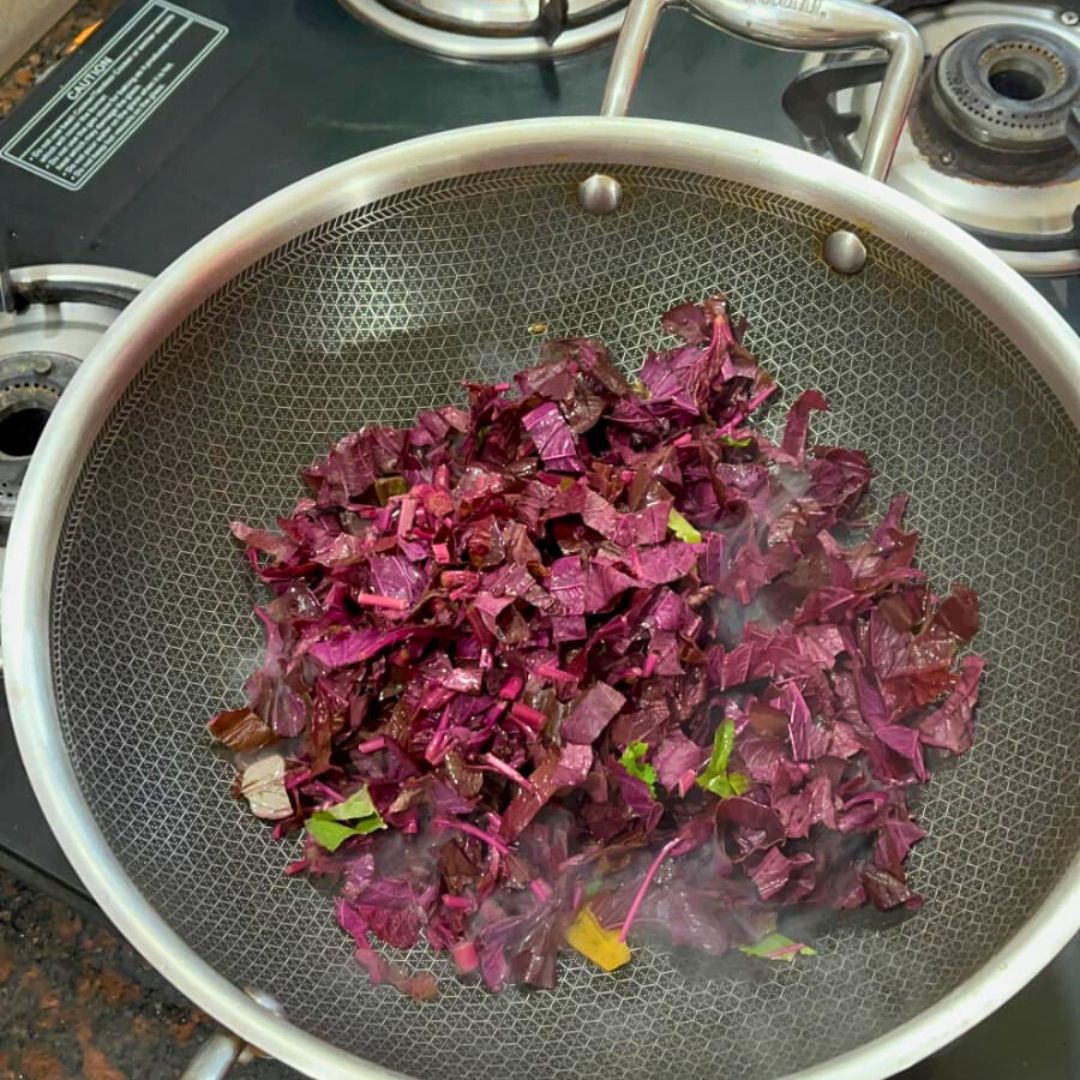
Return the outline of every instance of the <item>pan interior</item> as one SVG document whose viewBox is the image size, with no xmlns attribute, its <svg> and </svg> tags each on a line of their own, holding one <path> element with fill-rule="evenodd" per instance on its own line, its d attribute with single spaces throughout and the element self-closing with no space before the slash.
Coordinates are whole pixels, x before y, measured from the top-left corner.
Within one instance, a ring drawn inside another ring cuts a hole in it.
<svg viewBox="0 0 1080 1080">
<path fill-rule="evenodd" d="M 1062 409 L 1012 345 L 957 293 L 909 258 L 873 239 L 870 266 L 855 279 L 827 272 L 817 251 L 836 221 L 808 206 L 726 181 L 659 169 L 612 169 L 627 187 L 624 208 L 606 219 L 581 214 L 574 195 L 587 166 L 518 168 L 443 182 L 352 212 L 282 247 L 219 290 L 164 342 L 131 387 L 88 456 L 65 525 L 52 596 L 52 652 L 63 733 L 90 810 L 130 877 L 189 945 L 235 982 L 261 987 L 283 1002 L 292 1021 L 346 1050 L 418 1077 L 650 1078 L 669 1067 L 689 1076 L 768 1080 L 860 1046 L 931 1005 L 984 962 L 1020 927 L 1075 855 L 1080 826 L 1080 714 L 1077 694 L 1078 436 Z M 460 380 L 505 378 L 538 354 L 531 324 L 547 323 L 549 335 L 600 334 L 630 370 L 658 338 L 658 315 L 673 302 L 720 288 L 751 321 L 748 342 L 791 395 L 815 385 L 831 400 L 831 412 L 815 421 L 815 437 L 867 449 L 877 469 L 876 496 L 911 491 L 910 521 L 925 532 L 920 560 L 940 586 L 965 579 L 984 599 L 984 627 L 976 643 L 989 662 L 974 751 L 937 774 L 919 808 L 930 835 L 912 859 L 912 880 L 928 901 L 923 914 L 886 930 L 845 925 L 817 940 L 818 955 L 804 962 L 688 971 L 664 952 L 642 949 L 630 967 L 606 976 L 569 957 L 557 992 L 491 994 L 454 980 L 447 961 L 419 949 L 405 961 L 440 975 L 441 998 L 422 1007 L 367 983 L 320 892 L 280 871 L 294 853 L 230 798 L 231 766 L 211 751 L 203 723 L 216 710 L 239 703 L 241 682 L 260 656 L 252 577 L 227 531 L 230 518 L 269 523 L 301 494 L 297 471 L 343 433 L 368 421 L 409 423 L 418 409 L 461 397 Z"/>
</svg>

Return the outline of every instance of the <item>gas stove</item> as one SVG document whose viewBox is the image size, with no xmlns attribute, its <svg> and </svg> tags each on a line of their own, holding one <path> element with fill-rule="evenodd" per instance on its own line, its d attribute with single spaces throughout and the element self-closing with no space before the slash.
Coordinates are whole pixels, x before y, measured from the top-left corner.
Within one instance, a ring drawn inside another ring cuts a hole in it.
<svg viewBox="0 0 1080 1080">
<path fill-rule="evenodd" d="M 917 26 L 926 48 L 927 62 L 889 177 L 890 184 L 967 229 L 1022 273 L 1048 275 L 1080 272 L 1080 65 L 1080 10 L 1072 5 L 1010 0 L 891 0 Z M 784 105 L 810 149 L 849 164 L 857 163 L 885 64 L 877 56 L 848 54 L 807 56 L 797 79 L 785 91 Z"/>
<path fill-rule="evenodd" d="M 618 0 L 300 0 L 292 4 L 238 4 L 223 0 L 129 0 L 0 125 L 0 211 L 12 281 L 0 287 L 0 538 L 36 436 L 82 356 L 144 282 L 206 233 L 266 194 L 318 169 L 386 144 L 450 127 L 533 116 L 596 113 L 625 3 Z M 998 107 L 988 95 L 972 100 L 948 73 L 985 72 L 988 88 L 1024 109 L 1036 85 L 1056 85 L 1058 50 L 1065 56 L 1062 87 L 1071 79 L 1072 22 L 1017 1 L 957 0 L 911 13 L 938 62 L 928 66 L 920 110 L 904 135 L 894 183 L 974 230 L 1022 236 L 1072 229 L 1074 164 L 1051 137 L 996 123 L 987 142 L 979 109 Z M 635 114 L 728 128 L 840 156 L 856 155 L 881 68 L 877 56 L 858 58 L 846 68 L 835 57 L 802 58 L 758 48 L 703 29 L 679 11 L 661 21 L 634 99 Z M 1009 1080 L 1080 1077 L 1080 944 L 1075 943 L 1030 988 L 957 1044 L 905 1074 L 908 1080 Z M 54 889 L 79 894 L 83 889 L 53 840 L 23 774 L 0 695 L 0 856 Z M 1024 268 L 1055 273 L 1036 284 L 1080 328 L 1080 278 L 1065 275 L 1076 263 L 1038 250 Z M 1011 179 L 1015 143 L 1033 144 L 1034 173 Z M 951 53 L 948 43 L 968 32 L 982 33 Z M 1027 25 L 1026 36 L 999 32 L 1002 25 Z M 1042 53 L 1034 31 L 1055 35 Z"/>
</svg>

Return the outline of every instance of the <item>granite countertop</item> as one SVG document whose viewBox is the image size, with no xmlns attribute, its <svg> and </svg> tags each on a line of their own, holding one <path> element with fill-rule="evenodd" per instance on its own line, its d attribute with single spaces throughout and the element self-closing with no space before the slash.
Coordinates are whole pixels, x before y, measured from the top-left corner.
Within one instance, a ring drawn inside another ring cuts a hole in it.
<svg viewBox="0 0 1080 1080">
<path fill-rule="evenodd" d="M 89 905 L 82 914 L 0 869 L 0 1080 L 168 1080 L 179 1076 L 202 1041 L 216 1030 L 212 1020 L 188 1002 L 134 952 Z M 297 1075 L 278 1063 L 263 1059 L 235 1069 L 241 1080 L 286 1080 Z"/>
<path fill-rule="evenodd" d="M 122 0 L 79 0 L 62 19 L 6 73 L 0 76 L 0 119 L 8 115 L 31 88 L 43 79 L 49 76 L 57 65 L 89 39 L 99 24 L 118 7 Z"/>
<path fill-rule="evenodd" d="M 207 1018 L 199 1011 L 175 1000 L 161 981 L 112 933 L 0 870 L 0 1014 L 6 1019 L 0 1042 L 0 1075 L 3 1079 L 56 1080 L 80 1075 L 91 1080 L 116 1080 L 130 1076 L 164 1076 L 191 1055 L 191 1044 L 211 1029 Z"/>
</svg>

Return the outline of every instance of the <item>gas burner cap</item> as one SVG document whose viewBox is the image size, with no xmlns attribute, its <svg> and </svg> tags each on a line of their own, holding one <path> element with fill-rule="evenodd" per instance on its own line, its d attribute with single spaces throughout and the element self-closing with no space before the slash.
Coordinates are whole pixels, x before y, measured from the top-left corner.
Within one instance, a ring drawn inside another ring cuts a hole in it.
<svg viewBox="0 0 1080 1080">
<path fill-rule="evenodd" d="M 963 140 L 996 152 L 1028 154 L 1064 153 L 1066 165 L 1073 155 L 1065 129 L 1070 107 L 1080 94 L 1080 49 L 1068 47 L 1061 38 L 1025 26 L 999 25 L 972 31 L 955 40 L 940 54 L 931 84 L 931 96 L 936 111 L 948 128 Z"/>
<path fill-rule="evenodd" d="M 32 453 L 50 415 L 78 367 L 120 312 L 151 280 L 144 275 L 105 267 L 72 265 L 53 265 L 18 268 L 10 273 L 14 311 L 0 311 L 0 536 L 5 535 L 14 510 L 16 497 Z"/>
<path fill-rule="evenodd" d="M 939 5 L 928 0 L 886 0 L 886 6 L 900 7 L 920 33 L 928 55 L 927 67 L 887 182 L 972 233 L 1023 274 L 1066 274 L 1080 272 L 1080 156 L 1070 139 L 1069 114 L 1080 102 L 1080 20 L 1070 7 L 1017 0 L 956 0 Z M 878 55 L 867 52 L 853 61 L 850 55 L 820 54 L 807 58 L 802 72 L 785 94 L 785 105 L 812 150 L 857 165 L 884 69 Z"/>
<path fill-rule="evenodd" d="M 349 12 L 394 37 L 424 49 L 457 59 L 502 60 L 551 57 L 581 51 L 618 35 L 628 0 L 339 0 Z"/>
</svg>

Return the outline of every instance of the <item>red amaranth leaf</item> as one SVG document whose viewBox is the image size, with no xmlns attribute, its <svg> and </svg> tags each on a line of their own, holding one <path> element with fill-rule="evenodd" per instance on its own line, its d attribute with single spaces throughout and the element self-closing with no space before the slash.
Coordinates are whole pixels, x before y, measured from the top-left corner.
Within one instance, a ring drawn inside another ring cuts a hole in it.
<svg viewBox="0 0 1080 1080">
<path fill-rule="evenodd" d="M 778 385 L 742 345 L 745 321 L 731 316 L 723 296 L 673 307 L 660 322 L 678 344 L 649 351 L 632 386 L 596 338 L 547 341 L 536 364 L 504 384 L 466 384 L 467 405 L 428 408 L 407 429 L 373 425 L 346 435 L 302 474 L 309 491 L 273 529 L 233 524 L 253 573 L 271 594 L 256 612 L 265 632 L 265 656 L 245 684 L 246 703 L 212 718 L 209 732 L 237 757 L 236 793 L 281 836 L 304 829 L 303 853 L 285 871 L 336 879 L 338 920 L 371 978 L 425 1001 L 438 992 L 430 974 L 409 974 L 378 951 L 426 943 L 494 991 L 512 983 L 552 988 L 568 928 L 586 902 L 597 926 L 635 941 L 642 932 L 715 955 L 761 941 L 791 907 L 919 907 L 905 861 L 924 831 L 909 813 L 909 794 L 927 781 L 936 755 L 968 750 L 984 661 L 962 652 L 979 627 L 978 598 L 966 585 L 939 595 L 915 563 L 919 535 L 902 524 L 908 496 L 896 494 L 877 523 L 858 520 L 873 471 L 865 453 L 812 441 L 811 421 L 827 402 L 812 388 L 793 399 L 778 446 L 757 426 L 757 411 L 778 398 Z"/>
</svg>

